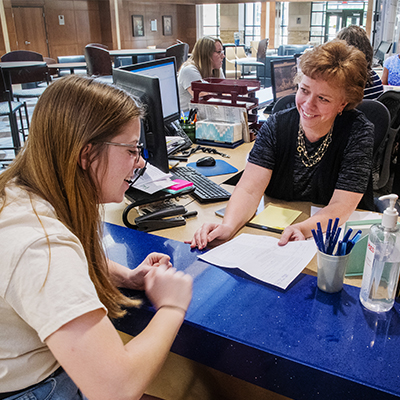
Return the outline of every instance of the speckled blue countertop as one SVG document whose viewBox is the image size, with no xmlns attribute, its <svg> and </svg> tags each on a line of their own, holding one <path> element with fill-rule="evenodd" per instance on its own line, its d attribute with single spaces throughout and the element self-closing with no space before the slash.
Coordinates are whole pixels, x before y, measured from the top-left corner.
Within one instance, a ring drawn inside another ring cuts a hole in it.
<svg viewBox="0 0 400 400">
<path fill-rule="evenodd" d="M 400 329 L 399 306 L 398 302 L 389 313 L 375 314 L 364 309 L 358 300 L 359 288 L 346 285 L 340 293 L 328 294 L 317 289 L 316 277 L 302 274 L 284 291 L 255 280 L 238 271 L 225 270 L 197 260 L 198 250 L 191 250 L 188 244 L 106 223 L 104 235 L 104 243 L 110 259 L 133 268 L 152 250 L 170 254 L 174 267 L 189 273 L 194 279 L 193 299 L 186 318 L 172 349 L 178 354 L 267 389 L 294 399 L 388 399 L 400 397 Z M 142 309 L 133 309 L 124 319 L 115 322 L 117 329 L 132 335 L 137 334 L 149 320 L 154 311 L 146 302 Z"/>
</svg>

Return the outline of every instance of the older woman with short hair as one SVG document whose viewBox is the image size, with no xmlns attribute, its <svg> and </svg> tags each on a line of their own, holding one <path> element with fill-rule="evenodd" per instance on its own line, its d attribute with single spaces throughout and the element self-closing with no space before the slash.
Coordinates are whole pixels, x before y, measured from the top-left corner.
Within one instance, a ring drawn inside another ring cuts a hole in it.
<svg viewBox="0 0 400 400">
<path fill-rule="evenodd" d="M 231 238 L 254 214 L 263 194 L 288 201 L 307 201 L 326 206 L 305 221 L 286 227 L 278 244 L 283 245 L 289 241 L 302 240 L 310 236 L 318 220 L 326 228 L 329 219 L 339 217 L 342 224 L 358 206 L 371 209 L 373 205 L 371 181 L 371 168 L 374 137 L 374 127 L 356 107 L 362 100 L 368 72 L 364 54 L 340 40 L 335 40 L 319 46 L 303 54 L 300 59 L 300 71 L 297 78 L 299 87 L 296 96 L 296 107 L 271 115 L 260 130 L 243 174 L 230 199 L 222 224 L 207 223 L 203 225 L 195 234 L 191 242 L 192 247 L 204 248 L 209 243 L 218 244 Z"/>
</svg>

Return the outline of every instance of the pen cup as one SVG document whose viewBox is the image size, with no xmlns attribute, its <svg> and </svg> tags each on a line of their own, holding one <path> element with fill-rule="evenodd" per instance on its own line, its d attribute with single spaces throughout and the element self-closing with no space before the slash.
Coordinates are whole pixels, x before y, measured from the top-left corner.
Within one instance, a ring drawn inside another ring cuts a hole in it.
<svg viewBox="0 0 400 400">
<path fill-rule="evenodd" d="M 350 254 L 338 256 L 329 255 L 318 250 L 317 255 L 317 265 L 318 269 L 317 276 L 317 284 L 319 289 L 325 292 L 331 293 L 335 293 L 342 290 L 344 277 Z"/>
<path fill-rule="evenodd" d="M 181 124 L 181 126 L 184 131 L 189 138 L 194 144 L 195 142 L 195 133 L 196 125 L 194 124 Z"/>
</svg>

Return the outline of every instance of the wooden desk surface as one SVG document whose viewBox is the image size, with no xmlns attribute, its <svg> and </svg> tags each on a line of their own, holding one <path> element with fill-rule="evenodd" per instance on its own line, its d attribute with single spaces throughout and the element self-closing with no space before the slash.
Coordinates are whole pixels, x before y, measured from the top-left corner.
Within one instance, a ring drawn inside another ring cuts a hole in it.
<svg viewBox="0 0 400 400">
<path fill-rule="evenodd" d="M 187 220 L 185 226 L 155 231 L 150 233 L 158 236 L 183 242 L 192 238 L 194 233 L 203 223 L 210 222 L 222 222 L 221 218 L 215 215 L 215 212 L 220 209 L 226 207 L 227 202 L 220 202 L 208 204 L 201 204 L 188 195 L 179 200 L 178 204 L 183 205 L 190 211 L 197 211 L 198 215 Z M 230 158 L 224 158 L 218 155 L 211 154 L 216 159 L 221 159 L 236 167 L 240 173 L 245 167 L 247 156 L 254 143 L 245 143 L 235 149 L 228 149 L 219 147 L 215 147 L 218 151 L 230 155 Z M 302 211 L 296 222 L 301 222 L 310 217 L 311 203 L 307 202 L 287 202 L 270 198 L 265 196 L 259 207 L 265 208 L 270 203 L 281 206 Z M 125 202 L 104 205 L 105 207 L 104 221 L 123 226 L 122 215 L 123 211 L 128 204 Z M 237 235 L 244 233 L 263 235 L 267 234 L 279 238 L 280 235 L 245 226 L 238 231 Z M 317 272 L 316 255 L 303 272 L 310 275 L 316 276 Z M 361 287 L 361 277 L 346 277 L 344 283 L 350 285 Z M 236 174 L 236 173 L 211 177 L 209 178 L 220 184 Z M 189 162 L 194 162 L 206 154 L 202 152 L 198 152 L 190 156 Z M 226 189 L 232 193 L 234 186 L 228 185 L 221 185 Z M 136 217 L 134 210 L 130 214 L 130 221 Z"/>
</svg>

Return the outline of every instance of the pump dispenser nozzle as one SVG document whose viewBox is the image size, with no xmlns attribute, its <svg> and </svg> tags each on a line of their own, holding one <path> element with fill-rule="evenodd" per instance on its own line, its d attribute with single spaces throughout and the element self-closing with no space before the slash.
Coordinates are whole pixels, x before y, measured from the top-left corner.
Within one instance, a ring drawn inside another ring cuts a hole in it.
<svg viewBox="0 0 400 400">
<path fill-rule="evenodd" d="M 398 198 L 398 195 L 394 194 L 388 194 L 390 195 L 386 195 L 379 197 L 379 200 L 389 200 L 390 202 L 389 207 L 386 208 L 383 214 L 382 221 L 382 226 L 385 228 L 392 229 L 396 226 L 398 217 L 398 213 L 395 207 L 395 204 Z"/>
</svg>

